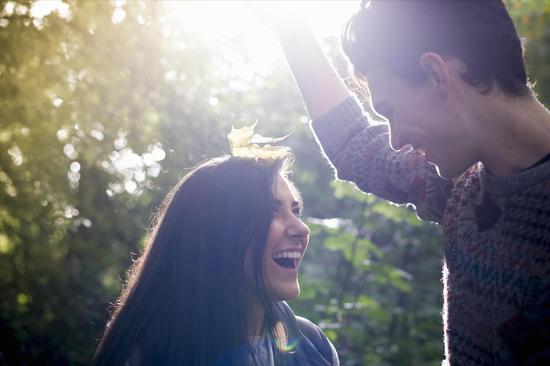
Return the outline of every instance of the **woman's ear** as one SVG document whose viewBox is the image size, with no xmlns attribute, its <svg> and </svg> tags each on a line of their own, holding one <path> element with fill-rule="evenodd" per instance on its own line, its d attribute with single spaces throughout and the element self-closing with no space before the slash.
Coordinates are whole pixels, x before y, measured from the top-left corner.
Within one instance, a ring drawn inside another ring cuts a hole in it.
<svg viewBox="0 0 550 366">
<path fill-rule="evenodd" d="M 450 83 L 449 75 L 446 62 L 438 53 L 428 52 L 421 55 L 419 60 L 420 66 L 424 72 L 428 75 L 428 81 L 432 86 L 434 91 L 441 96 L 445 96 L 448 94 L 448 90 Z"/>
</svg>

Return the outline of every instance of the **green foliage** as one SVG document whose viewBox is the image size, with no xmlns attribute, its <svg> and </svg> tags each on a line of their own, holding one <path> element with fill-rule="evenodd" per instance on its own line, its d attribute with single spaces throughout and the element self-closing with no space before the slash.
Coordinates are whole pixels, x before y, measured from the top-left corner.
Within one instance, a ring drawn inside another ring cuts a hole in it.
<svg viewBox="0 0 550 366">
<path fill-rule="evenodd" d="M 371 195 L 365 195 L 348 183 L 337 182 L 332 184 L 335 193 L 334 198 L 345 209 L 338 214 L 346 219 L 310 219 L 309 223 L 313 233 L 308 255 L 305 259 L 301 283 L 304 290 L 299 298 L 292 303 L 299 313 L 307 314 L 321 325 L 336 344 L 344 364 L 413 365 L 439 364 L 442 356 L 441 303 L 440 271 L 442 251 L 438 228 L 433 225 L 421 224 L 412 210 L 392 205 Z"/>
<path fill-rule="evenodd" d="M 534 89 L 541 100 L 545 101 L 547 106 L 550 99 L 550 86 L 548 82 L 550 79 L 550 70 L 547 66 L 550 55 L 550 0 L 532 1 L 534 0 L 517 0 L 515 1 L 508 1 L 511 13 L 514 18 L 518 31 L 522 35 L 526 52 L 525 56 L 527 63 L 531 83 L 534 84 Z"/>
<path fill-rule="evenodd" d="M 0 2 L 0 114 L 0 222 L 0 335 L 0 364 L 88 364 L 108 317 L 109 304 L 117 298 L 130 263 L 141 249 L 151 217 L 166 192 L 196 162 L 228 151 L 225 137 L 231 126 L 258 121 L 261 134 L 276 135 L 293 132 L 289 142 L 296 156 L 295 179 L 303 194 L 312 237 L 301 275 L 302 294 L 292 305 L 298 313 L 319 323 L 335 343 L 344 365 L 437 365 L 442 358 L 441 283 L 442 244 L 438 227 L 418 221 L 412 209 L 395 206 L 360 192 L 350 184 L 332 181 L 332 175 L 303 120 L 306 113 L 284 63 L 277 64 L 271 75 L 256 74 L 245 77 L 234 71 L 235 64 L 245 68 L 255 56 L 247 51 L 241 38 L 227 38 L 206 42 L 200 34 L 183 28 L 166 35 L 165 20 L 158 3 L 129 1 L 124 7 L 126 18 L 117 24 L 111 20 L 115 5 L 108 1 L 69 1 L 70 17 L 53 13 L 39 21 L 29 14 L 30 1 Z M 550 100 L 550 72 L 546 62 L 550 51 L 550 8 L 534 0 L 509 1 L 520 32 L 526 36 L 527 58 L 536 89 L 547 105 Z M 335 39 L 328 39 L 327 46 L 335 56 Z"/>
</svg>

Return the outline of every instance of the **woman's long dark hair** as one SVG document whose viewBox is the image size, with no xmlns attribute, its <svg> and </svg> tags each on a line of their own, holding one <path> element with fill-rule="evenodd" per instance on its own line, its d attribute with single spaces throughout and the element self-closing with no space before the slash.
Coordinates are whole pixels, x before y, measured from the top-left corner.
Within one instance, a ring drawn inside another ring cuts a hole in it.
<svg viewBox="0 0 550 366">
<path fill-rule="evenodd" d="M 245 284 L 245 268 L 244 261 L 247 250 L 251 245 L 256 289 L 266 310 L 264 325 L 274 328 L 276 320 L 264 290 L 262 274 L 262 257 L 273 213 L 273 185 L 278 172 L 286 172 L 288 159 L 276 160 L 259 160 L 231 157 L 220 157 L 205 162 L 184 177 L 168 194 L 160 210 L 143 253 L 130 269 L 128 281 L 114 308 L 113 314 L 95 354 L 94 363 L 98 365 L 184 365 L 188 366 L 220 364 L 227 365 L 245 365 L 249 363 L 250 349 L 247 342 L 250 328 L 251 295 Z"/>
</svg>

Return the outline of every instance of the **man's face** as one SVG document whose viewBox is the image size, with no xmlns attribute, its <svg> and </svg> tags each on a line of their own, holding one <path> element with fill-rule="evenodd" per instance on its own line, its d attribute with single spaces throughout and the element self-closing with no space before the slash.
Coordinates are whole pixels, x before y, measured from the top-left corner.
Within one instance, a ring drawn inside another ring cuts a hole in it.
<svg viewBox="0 0 550 366">
<path fill-rule="evenodd" d="M 378 114 L 389 121 L 391 132 L 391 145 L 394 150 L 399 150 L 406 146 L 410 145 L 425 156 L 426 160 L 436 165 L 440 175 L 446 178 L 450 178 L 460 175 L 474 163 L 473 150 L 464 121 L 461 117 L 460 108 L 452 93 L 443 94 L 437 91 L 429 78 L 421 85 L 415 86 L 385 70 L 379 70 L 368 75 L 368 84 L 374 108 Z"/>
</svg>

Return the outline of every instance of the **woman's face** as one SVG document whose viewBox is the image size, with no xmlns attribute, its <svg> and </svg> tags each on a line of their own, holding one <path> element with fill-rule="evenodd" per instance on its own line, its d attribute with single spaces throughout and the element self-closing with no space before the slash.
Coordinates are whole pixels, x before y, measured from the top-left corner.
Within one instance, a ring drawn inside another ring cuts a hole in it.
<svg viewBox="0 0 550 366">
<path fill-rule="evenodd" d="M 298 280 L 298 269 L 308 244 L 310 231 L 306 224 L 300 219 L 302 209 L 300 200 L 296 191 L 283 176 L 278 175 L 273 188 L 275 211 L 270 227 L 263 257 L 263 273 L 266 292 L 272 301 L 289 300 L 297 297 L 300 292 Z"/>
</svg>

